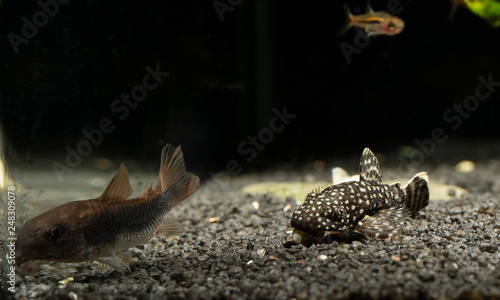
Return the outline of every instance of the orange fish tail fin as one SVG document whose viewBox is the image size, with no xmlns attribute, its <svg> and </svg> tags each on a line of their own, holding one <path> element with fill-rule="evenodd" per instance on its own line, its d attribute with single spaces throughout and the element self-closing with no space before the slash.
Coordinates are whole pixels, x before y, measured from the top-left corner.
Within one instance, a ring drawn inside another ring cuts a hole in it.
<svg viewBox="0 0 500 300">
<path fill-rule="evenodd" d="M 352 23 L 354 22 L 354 17 L 350 11 L 348 5 L 346 4 L 345 3 L 343 7 L 344 11 L 344 12 L 347 17 L 347 19 L 345 23 L 338 31 L 338 36 L 342 36 L 343 35 L 352 27 Z"/>
<path fill-rule="evenodd" d="M 456 13 L 457 9 L 460 4 L 460 0 L 452 0 L 453 3 L 450 9 L 450 12 L 448 16 L 448 22 L 452 22 Z"/>
<path fill-rule="evenodd" d="M 161 164 L 158 181 L 153 193 L 156 194 L 160 194 L 167 198 L 168 207 L 173 207 L 195 193 L 199 186 L 200 182 L 199 178 L 197 176 L 187 172 L 184 163 L 183 154 L 180 146 L 175 148 L 169 144 L 168 144 L 162 148 Z"/>
</svg>

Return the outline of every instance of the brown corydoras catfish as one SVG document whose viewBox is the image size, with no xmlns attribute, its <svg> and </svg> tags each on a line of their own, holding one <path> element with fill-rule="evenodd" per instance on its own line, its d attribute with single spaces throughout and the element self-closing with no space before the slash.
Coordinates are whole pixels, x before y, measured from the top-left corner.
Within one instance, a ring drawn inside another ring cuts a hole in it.
<svg viewBox="0 0 500 300">
<path fill-rule="evenodd" d="M 122 272 L 128 267 L 128 263 L 117 256 L 120 252 L 134 246 L 143 244 L 156 235 L 172 235 L 182 233 L 182 225 L 171 218 L 165 218 L 166 214 L 175 206 L 196 192 L 199 185 L 199 178 L 191 173 L 186 172 L 181 147 L 175 148 L 167 144 L 162 150 L 160 172 L 154 191 L 151 184 L 143 194 L 136 198 L 127 200 L 132 193 L 127 170 L 123 163 L 101 196 L 95 199 L 72 202 L 59 206 L 28 221 L 20 229 L 18 236 L 18 265 L 34 260 L 43 260 L 69 262 L 95 260 L 108 265 Z"/>
</svg>

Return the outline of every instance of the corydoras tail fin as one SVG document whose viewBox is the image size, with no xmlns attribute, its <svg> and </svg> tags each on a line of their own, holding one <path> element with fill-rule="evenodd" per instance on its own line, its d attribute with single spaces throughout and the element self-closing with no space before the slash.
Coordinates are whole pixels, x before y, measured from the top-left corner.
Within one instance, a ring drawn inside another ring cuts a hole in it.
<svg viewBox="0 0 500 300">
<path fill-rule="evenodd" d="M 131 195 L 133 191 L 130 184 L 128 172 L 124 164 L 122 163 L 118 171 L 112 179 L 101 196 L 97 199 L 110 202 L 119 201 L 124 201 Z"/>
<path fill-rule="evenodd" d="M 380 184 L 382 183 L 382 179 L 381 172 L 378 160 L 369 148 L 365 148 L 362 154 L 360 161 L 360 171 L 359 173 L 360 177 L 360 181 L 367 181 L 375 183 Z"/>
<path fill-rule="evenodd" d="M 337 35 L 340 36 L 344 35 L 351 27 L 354 20 L 354 17 L 350 11 L 348 5 L 346 4 L 343 5 L 344 14 L 346 15 L 347 19 L 343 26 L 338 30 Z"/>
<path fill-rule="evenodd" d="M 152 190 L 151 186 L 139 197 L 152 196 L 159 194 L 167 198 L 168 206 L 171 208 L 195 193 L 200 183 L 199 179 L 197 176 L 187 172 L 185 167 L 182 150 L 180 146 L 174 148 L 174 147 L 168 144 L 162 148 L 161 163 L 158 180 L 154 190 Z"/>
<path fill-rule="evenodd" d="M 428 176 L 426 172 L 422 172 L 415 175 L 407 184 L 403 189 L 406 195 L 406 206 L 410 211 L 411 216 L 414 217 L 417 213 L 420 210 L 428 205 L 429 201 Z"/>
</svg>

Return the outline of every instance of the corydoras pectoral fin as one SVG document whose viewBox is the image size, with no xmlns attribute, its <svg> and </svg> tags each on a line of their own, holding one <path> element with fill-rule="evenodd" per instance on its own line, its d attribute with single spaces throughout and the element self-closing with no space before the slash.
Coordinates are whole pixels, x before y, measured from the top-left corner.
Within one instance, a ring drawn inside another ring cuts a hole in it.
<svg viewBox="0 0 500 300">
<path fill-rule="evenodd" d="M 112 179 L 101 196 L 98 199 L 105 201 L 123 201 L 127 199 L 131 195 L 133 191 L 130 184 L 128 172 L 124 164 L 122 163 L 118 171 Z"/>
<path fill-rule="evenodd" d="M 177 235 L 183 232 L 183 227 L 181 223 L 171 217 L 166 217 L 157 229 L 155 233 L 155 235 L 161 235 L 166 236 L 173 235 Z"/>
<path fill-rule="evenodd" d="M 382 210 L 381 211 L 372 216 L 365 216 L 362 220 L 358 222 L 358 225 L 354 231 L 358 232 L 372 238 L 387 239 L 398 233 L 399 229 L 403 223 L 405 219 L 409 216 L 409 211 L 405 207 L 397 206 Z"/>
<path fill-rule="evenodd" d="M 362 154 L 360 161 L 360 181 L 368 181 L 380 184 L 382 183 L 382 179 L 381 172 L 378 160 L 369 148 L 365 148 Z"/>
</svg>

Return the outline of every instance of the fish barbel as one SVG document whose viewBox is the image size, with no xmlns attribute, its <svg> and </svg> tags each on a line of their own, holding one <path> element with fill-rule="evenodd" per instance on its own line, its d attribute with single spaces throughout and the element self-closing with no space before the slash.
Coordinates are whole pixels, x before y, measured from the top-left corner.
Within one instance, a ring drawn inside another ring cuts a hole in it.
<svg viewBox="0 0 500 300">
<path fill-rule="evenodd" d="M 158 182 L 153 190 L 151 183 L 145 192 L 136 198 L 127 200 L 132 193 L 128 172 L 123 162 L 101 196 L 95 199 L 71 202 L 55 208 L 27 221 L 20 229 L 17 239 L 18 247 L 18 258 L 16 262 L 19 266 L 27 261 L 42 260 L 49 261 L 72 262 L 94 260 L 108 265 L 122 272 L 128 268 L 128 264 L 117 255 L 128 248 L 144 244 L 156 235 L 172 235 L 182 233 L 182 225 L 174 219 L 165 216 L 175 206 L 196 192 L 199 185 L 199 178 L 186 171 L 181 147 L 167 145 L 162 148 L 161 161 Z"/>
</svg>

